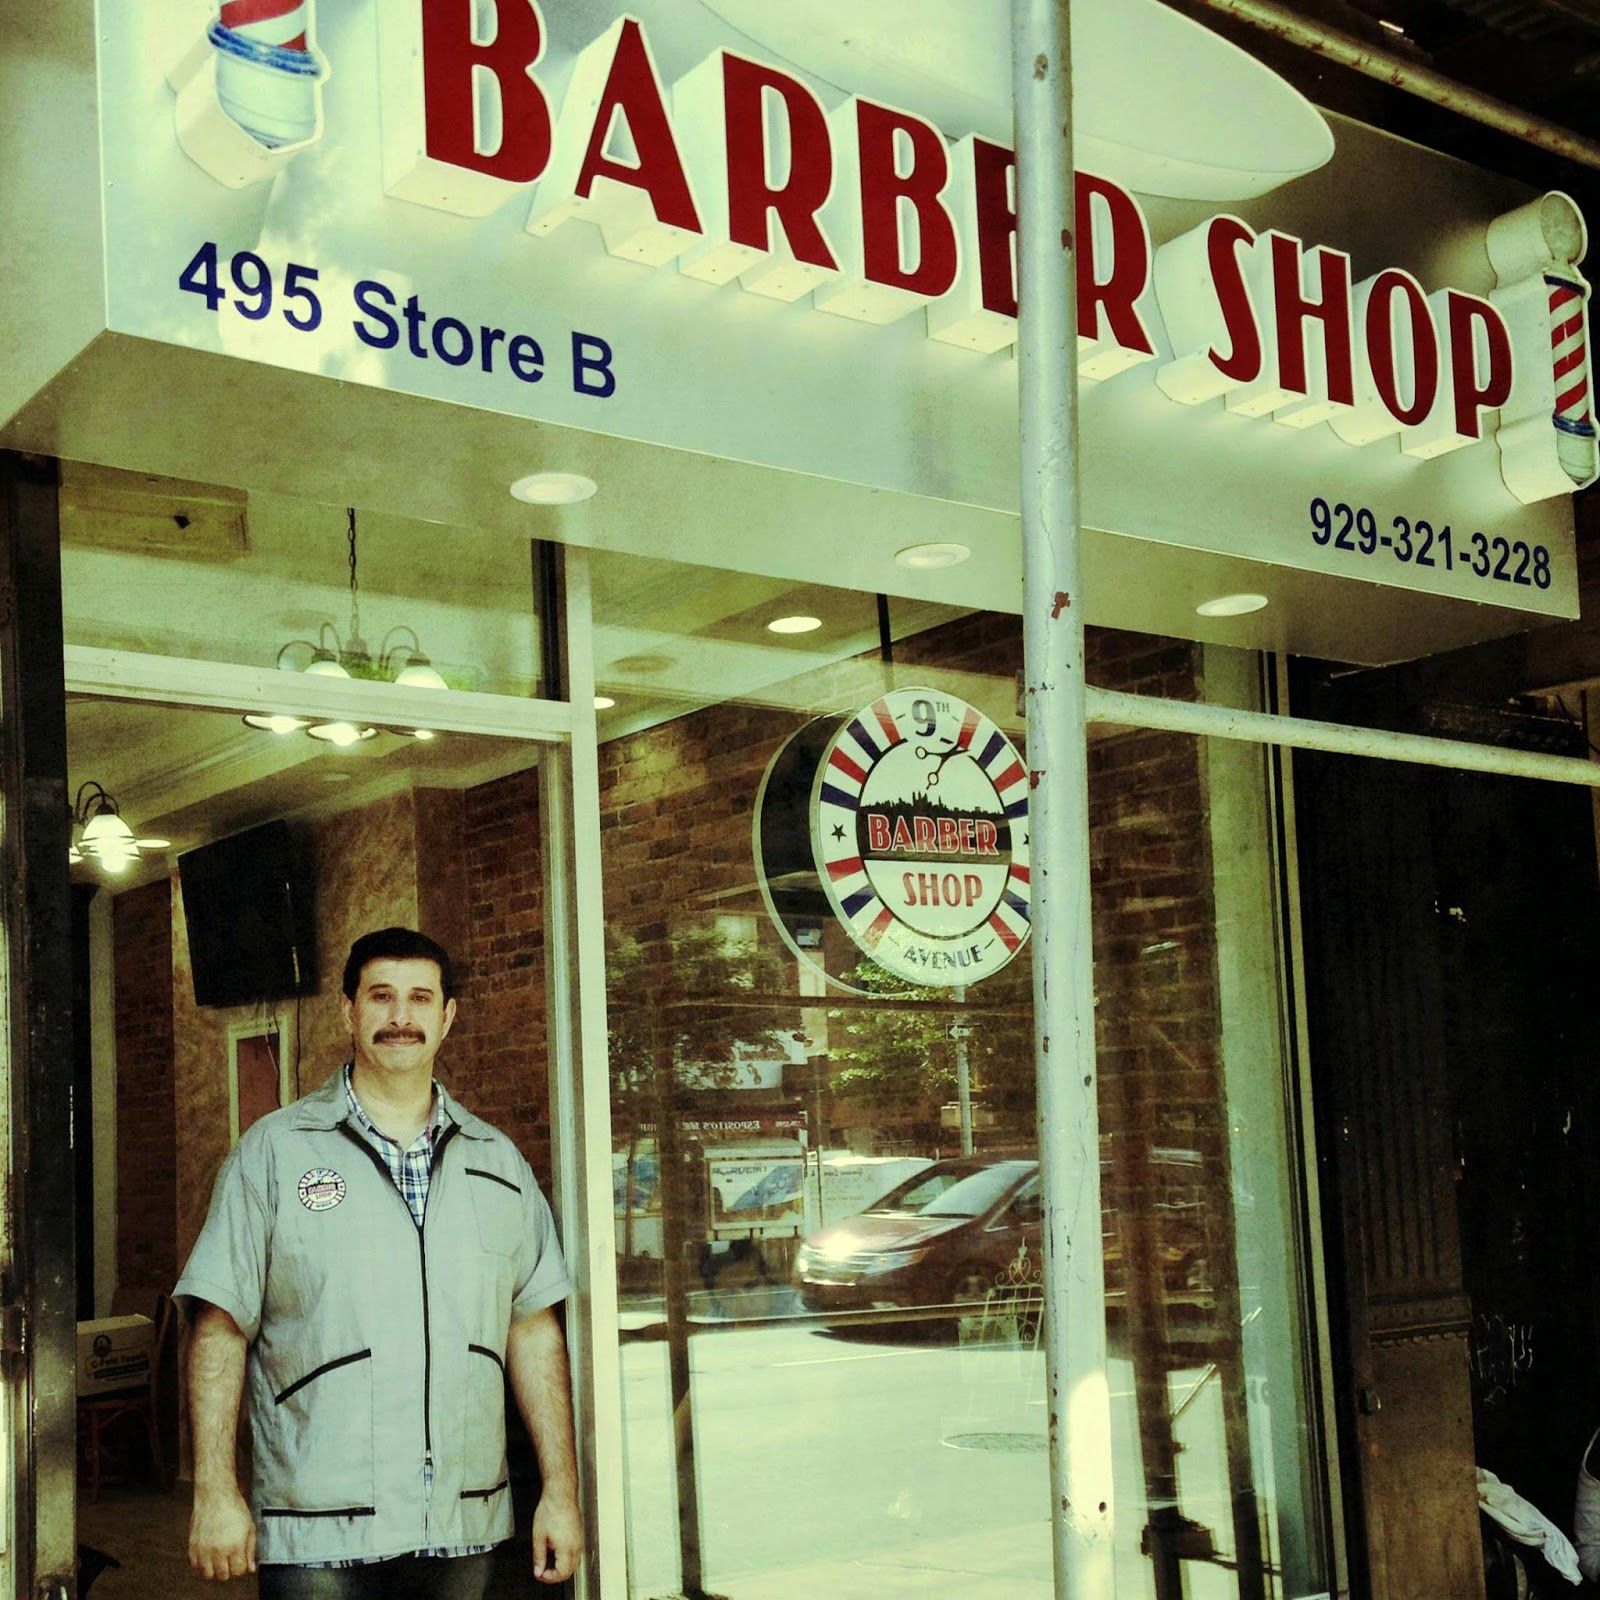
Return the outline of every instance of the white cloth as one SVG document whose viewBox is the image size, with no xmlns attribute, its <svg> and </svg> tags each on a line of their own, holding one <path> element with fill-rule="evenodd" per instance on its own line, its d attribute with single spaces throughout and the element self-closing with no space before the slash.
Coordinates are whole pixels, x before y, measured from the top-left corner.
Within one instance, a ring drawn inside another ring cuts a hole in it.
<svg viewBox="0 0 1600 1600">
<path fill-rule="evenodd" d="M 1480 1509 L 1499 1525 L 1515 1542 L 1539 1549 L 1549 1564 L 1572 1584 L 1580 1584 L 1585 1574 L 1581 1569 L 1577 1551 L 1564 1533 L 1531 1503 L 1491 1472 L 1479 1467 L 1477 1471 L 1477 1489 Z"/>
<path fill-rule="evenodd" d="M 1588 1442 L 1580 1461 L 1576 1489 L 1574 1519 L 1574 1531 L 1579 1563 L 1583 1576 L 1592 1582 L 1600 1581 L 1600 1482 L 1589 1471 L 1587 1465 L 1589 1454 L 1600 1434 L 1598 1429 Z"/>
</svg>

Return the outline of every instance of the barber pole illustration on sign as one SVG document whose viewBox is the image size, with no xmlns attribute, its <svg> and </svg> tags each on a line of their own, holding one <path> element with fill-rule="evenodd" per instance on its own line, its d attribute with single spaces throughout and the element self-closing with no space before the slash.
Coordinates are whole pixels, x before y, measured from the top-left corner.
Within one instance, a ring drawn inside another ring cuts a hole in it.
<svg viewBox="0 0 1600 1600">
<path fill-rule="evenodd" d="M 176 116 L 178 137 L 187 154 L 214 177 L 231 187 L 242 187 L 274 176 L 295 154 L 317 141 L 322 131 L 322 89 L 329 72 L 326 61 L 313 48 L 313 0 L 222 0 L 218 14 L 170 74 L 168 80 L 178 97 Z"/>
</svg>

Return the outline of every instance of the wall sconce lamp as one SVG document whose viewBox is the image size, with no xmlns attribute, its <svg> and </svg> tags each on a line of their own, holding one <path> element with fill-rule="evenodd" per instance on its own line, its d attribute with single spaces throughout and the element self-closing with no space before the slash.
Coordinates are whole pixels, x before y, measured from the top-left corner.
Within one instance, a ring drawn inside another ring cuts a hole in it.
<svg viewBox="0 0 1600 1600">
<path fill-rule="evenodd" d="M 163 850 L 170 846 L 170 840 L 156 837 L 137 837 L 121 815 L 117 802 L 97 781 L 89 780 L 79 786 L 72 808 L 72 837 L 69 846 L 69 863 L 76 864 L 86 859 L 110 875 L 120 874 L 144 852 Z"/>
</svg>

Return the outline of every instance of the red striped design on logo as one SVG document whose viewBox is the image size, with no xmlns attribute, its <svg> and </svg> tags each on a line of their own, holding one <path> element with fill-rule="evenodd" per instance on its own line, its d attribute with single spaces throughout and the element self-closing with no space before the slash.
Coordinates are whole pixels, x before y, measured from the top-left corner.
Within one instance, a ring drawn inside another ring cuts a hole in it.
<svg viewBox="0 0 1600 1600">
<path fill-rule="evenodd" d="M 1556 396 L 1556 410 L 1565 416 L 1580 407 L 1587 411 L 1587 381 L 1580 381 L 1576 386 Z"/>
<path fill-rule="evenodd" d="M 1552 327 L 1552 347 L 1556 348 L 1568 339 L 1580 337 L 1583 329 L 1583 317 L 1581 311 Z"/>
<path fill-rule="evenodd" d="M 836 768 L 855 781 L 858 786 L 866 782 L 867 772 L 840 749 L 836 747 L 829 758 L 829 765 Z"/>
<path fill-rule="evenodd" d="M 893 920 L 893 914 L 887 907 L 883 907 L 873 921 L 863 932 L 862 936 L 869 946 L 874 946 L 879 943 L 884 933 Z"/>
<path fill-rule="evenodd" d="M 1031 883 L 1030 868 L 1014 861 L 1011 866 L 1009 876 L 1025 884 Z"/>
<path fill-rule="evenodd" d="M 305 0 L 223 0 L 220 9 L 220 21 L 227 28 L 279 48 L 306 50 L 306 34 L 304 26 Z M 298 25 L 298 32 L 291 31 Z"/>
<path fill-rule="evenodd" d="M 1020 760 L 1014 762 L 1004 773 L 997 777 L 993 781 L 997 790 L 1003 791 L 1021 779 L 1025 774 L 1025 770 Z"/>
<path fill-rule="evenodd" d="M 1008 952 L 1015 952 L 1019 947 L 1021 941 L 1001 917 L 997 911 L 988 918 L 988 924 L 995 932 L 1006 946 Z"/>
<path fill-rule="evenodd" d="M 980 714 L 976 708 L 969 706 L 964 716 L 956 746 L 956 749 L 965 751 L 969 748 L 979 723 Z"/>
<path fill-rule="evenodd" d="M 1552 374 L 1557 387 L 1556 417 L 1575 424 L 1587 424 L 1589 411 L 1589 390 L 1587 368 L 1586 331 L 1582 292 L 1577 286 L 1563 280 L 1546 278 L 1550 288 L 1549 307 L 1552 324 Z M 1564 382 L 1568 385 L 1564 390 L 1559 387 Z"/>
<path fill-rule="evenodd" d="M 874 703 L 871 709 L 876 717 L 883 732 L 891 747 L 902 742 L 902 736 L 887 708 L 884 700 Z"/>
<path fill-rule="evenodd" d="M 857 857 L 830 862 L 827 869 L 830 877 L 835 880 L 851 876 L 864 870 L 861 858 Z"/>
</svg>

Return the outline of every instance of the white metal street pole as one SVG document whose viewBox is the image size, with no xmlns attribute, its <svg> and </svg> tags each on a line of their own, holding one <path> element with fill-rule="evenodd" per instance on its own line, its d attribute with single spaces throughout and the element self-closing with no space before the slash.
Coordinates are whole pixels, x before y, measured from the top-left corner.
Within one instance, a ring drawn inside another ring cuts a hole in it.
<svg viewBox="0 0 1600 1600">
<path fill-rule="evenodd" d="M 1019 342 L 1027 753 L 1032 787 L 1029 818 L 1033 919 L 1033 981 L 1044 1250 L 1055 1593 L 1065 1600 L 1105 1600 L 1113 1594 L 1111 1422 L 1107 1379 L 1091 928 L 1083 614 L 1080 584 L 1077 435 L 1077 348 L 1069 0 L 1012 0 L 1012 32 L 1018 213 Z"/>
<path fill-rule="evenodd" d="M 970 1027 L 958 1021 L 949 1025 L 949 1032 L 955 1043 L 960 1141 L 961 1155 L 971 1156 L 974 1150 L 970 1071 L 968 1044 Z M 953 986 L 952 997 L 959 1003 L 965 1003 L 965 984 Z"/>
</svg>

